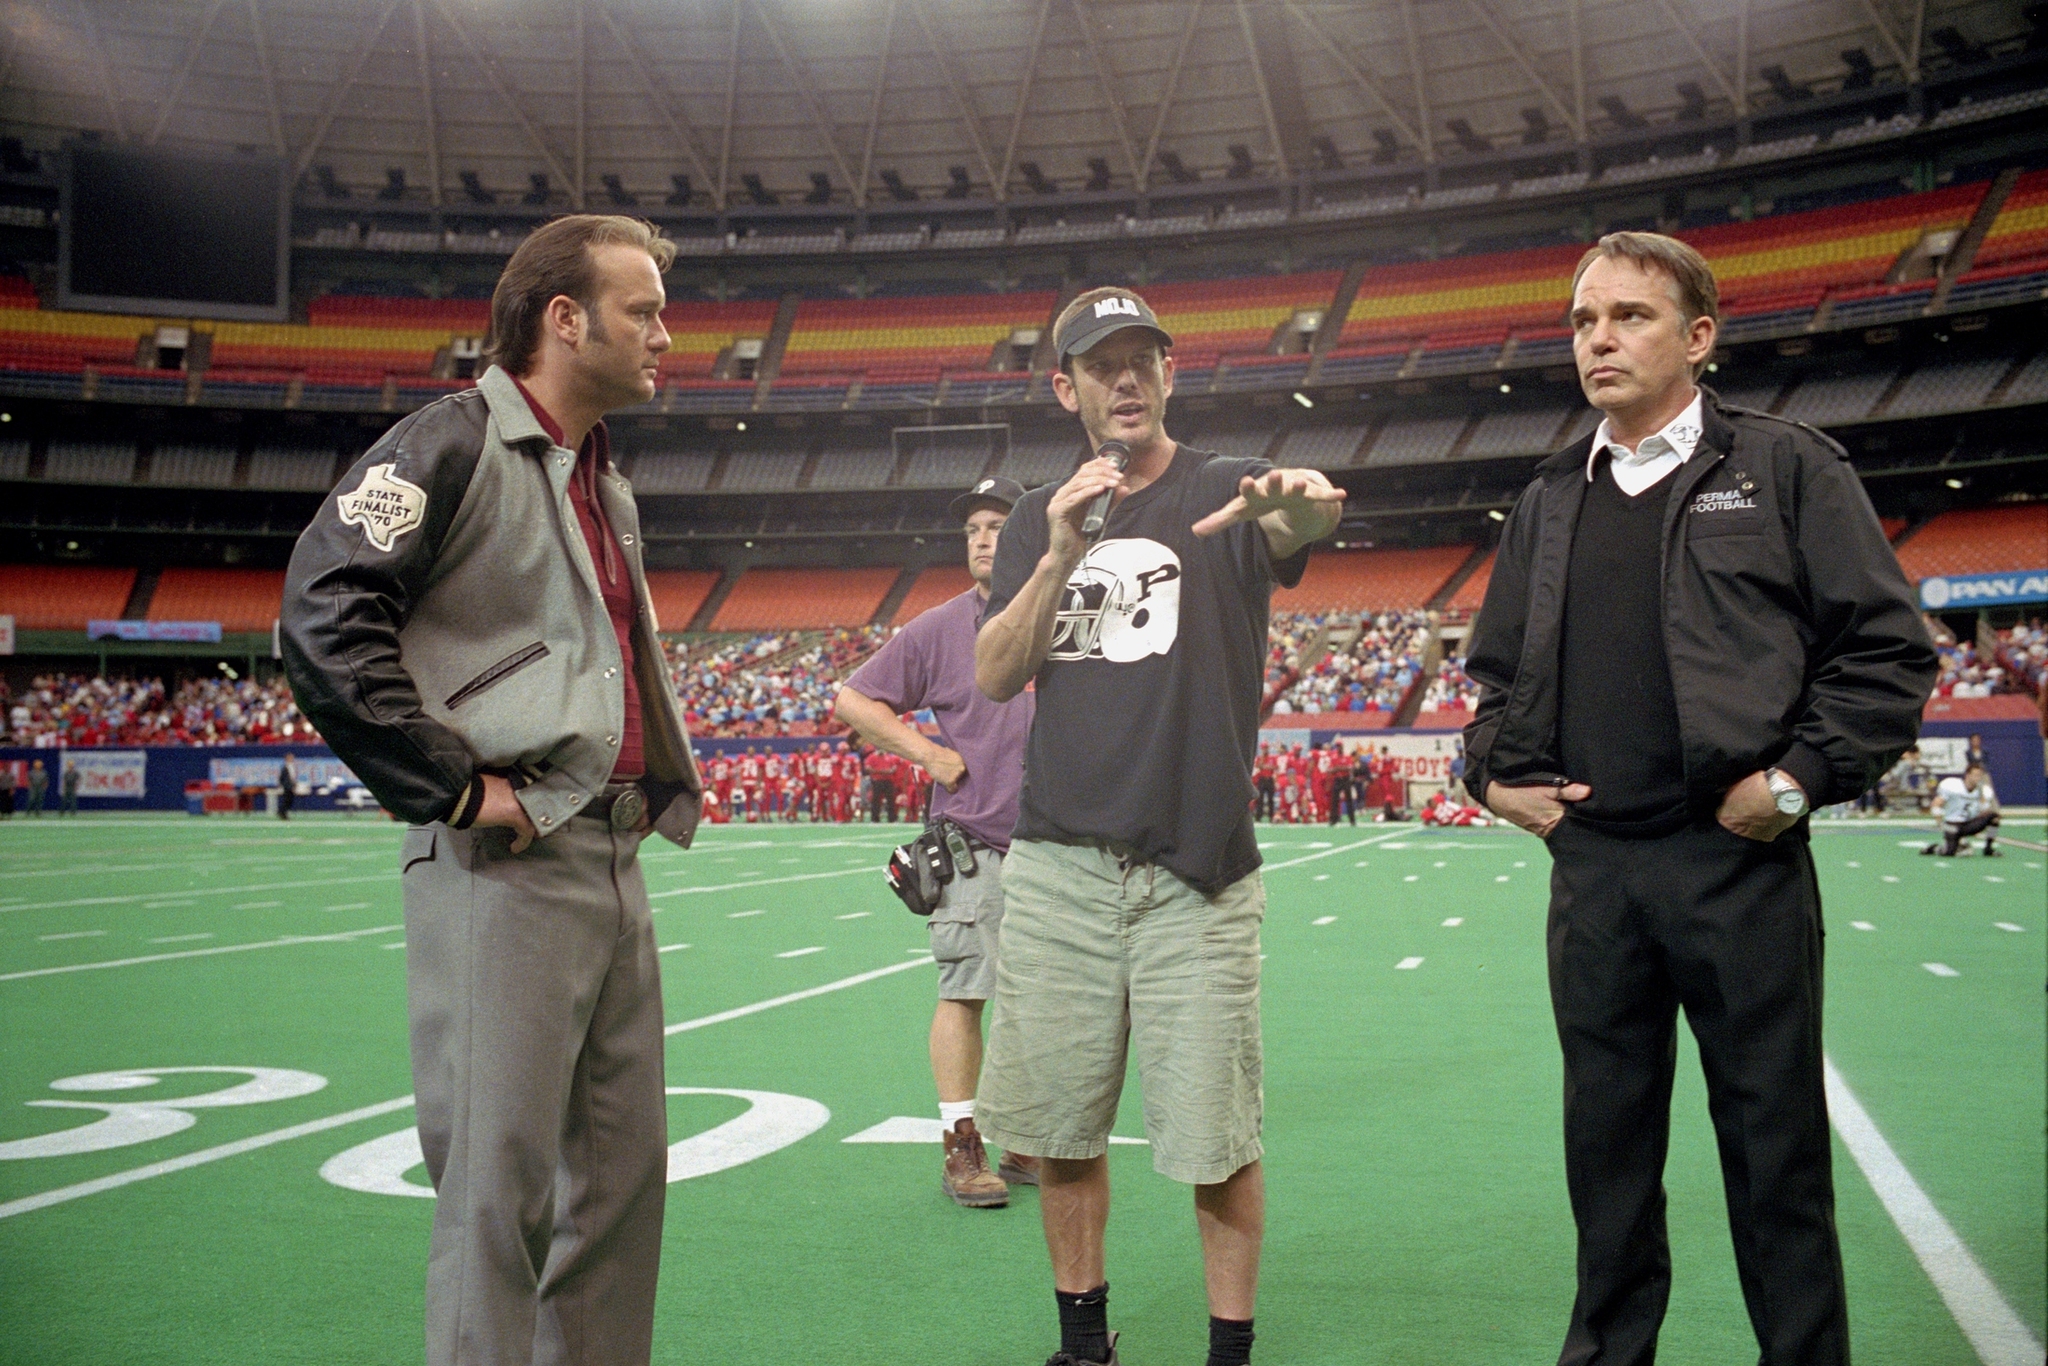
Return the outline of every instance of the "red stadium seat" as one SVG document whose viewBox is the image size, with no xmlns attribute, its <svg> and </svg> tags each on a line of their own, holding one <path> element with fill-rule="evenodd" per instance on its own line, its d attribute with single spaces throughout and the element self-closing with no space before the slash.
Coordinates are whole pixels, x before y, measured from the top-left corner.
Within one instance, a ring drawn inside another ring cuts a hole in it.
<svg viewBox="0 0 2048 1366">
<path fill-rule="evenodd" d="M 134 588 L 137 572 L 134 568 L 33 565 L 0 565 L 0 614 L 13 615 L 18 630 L 51 630 L 84 631 L 90 620 L 119 618 Z"/>
</svg>

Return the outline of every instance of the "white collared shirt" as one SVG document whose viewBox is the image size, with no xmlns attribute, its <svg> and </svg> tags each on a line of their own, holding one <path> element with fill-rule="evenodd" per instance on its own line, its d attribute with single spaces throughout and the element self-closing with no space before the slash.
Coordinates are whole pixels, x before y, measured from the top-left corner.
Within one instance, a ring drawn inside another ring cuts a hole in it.
<svg viewBox="0 0 2048 1366">
<path fill-rule="evenodd" d="M 1632 451 L 1612 438 L 1609 420 L 1604 417 L 1595 432 L 1585 473 L 1589 482 L 1595 477 L 1598 457 L 1604 448 L 1611 451 L 1610 469 L 1617 484 L 1630 498 L 1639 495 L 1691 459 L 1703 432 L 1703 395 L 1696 389 L 1694 398 L 1682 412 L 1658 432 L 1647 437 Z"/>
</svg>

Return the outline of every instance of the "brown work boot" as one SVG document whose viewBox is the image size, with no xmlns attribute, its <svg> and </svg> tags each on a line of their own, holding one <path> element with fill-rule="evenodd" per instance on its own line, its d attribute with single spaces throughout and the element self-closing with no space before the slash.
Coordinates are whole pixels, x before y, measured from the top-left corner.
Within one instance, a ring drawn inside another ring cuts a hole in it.
<svg viewBox="0 0 2048 1366">
<path fill-rule="evenodd" d="M 990 1170 L 983 1141 L 971 1118 L 964 1118 L 956 1122 L 952 1130 L 943 1132 L 944 1162 L 941 1189 L 959 1205 L 976 1208 L 999 1207 L 1007 1204 L 1009 1190 L 1003 1180 Z"/>
<path fill-rule="evenodd" d="M 997 1171 L 998 1176 L 1010 1186 L 1026 1185 L 1039 1186 L 1039 1158 L 1005 1150 L 1000 1159 Z"/>
</svg>

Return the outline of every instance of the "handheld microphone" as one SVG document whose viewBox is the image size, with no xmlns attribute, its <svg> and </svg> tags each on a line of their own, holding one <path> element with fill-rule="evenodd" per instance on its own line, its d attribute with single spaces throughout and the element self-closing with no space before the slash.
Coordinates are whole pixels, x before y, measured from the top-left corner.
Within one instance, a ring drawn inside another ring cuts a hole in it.
<svg viewBox="0 0 2048 1366">
<path fill-rule="evenodd" d="M 1094 500 L 1085 517 L 1082 528 L 1084 536 L 1091 542 L 1101 535 L 1112 502 L 1114 490 L 1106 490 Z M 1098 458 L 1109 459 L 1120 473 L 1127 467 L 1130 451 L 1126 444 L 1117 440 L 1103 442 L 1097 453 Z"/>
</svg>

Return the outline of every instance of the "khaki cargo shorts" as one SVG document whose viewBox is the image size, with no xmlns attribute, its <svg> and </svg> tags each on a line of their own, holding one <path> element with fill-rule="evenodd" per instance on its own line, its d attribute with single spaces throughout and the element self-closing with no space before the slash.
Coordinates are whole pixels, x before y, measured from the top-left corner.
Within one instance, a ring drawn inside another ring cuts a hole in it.
<svg viewBox="0 0 2048 1366">
<path fill-rule="evenodd" d="M 980 848 L 973 851 L 978 871 L 972 876 L 957 876 L 943 887 L 940 901 L 929 920 L 932 954 L 939 967 L 939 999 L 985 1001 L 991 996 L 995 981 L 998 939 L 1004 915 L 1003 855 L 994 849 Z"/>
<path fill-rule="evenodd" d="M 1157 1172 L 1190 1184 L 1217 1184 L 1262 1155 L 1262 1060 L 1259 1007 L 1260 933 L 1266 899 L 1256 871 L 1210 898 L 1158 865 L 1138 862 L 1106 847 L 1017 841 L 1003 868 L 1004 915 L 992 1016 L 975 1117 L 982 1134 L 1004 1150 L 1063 1159 L 1089 1159 L 1105 1153 L 1131 1054 L 1135 1053 L 1143 1094 L 1143 1120 Z"/>
</svg>

